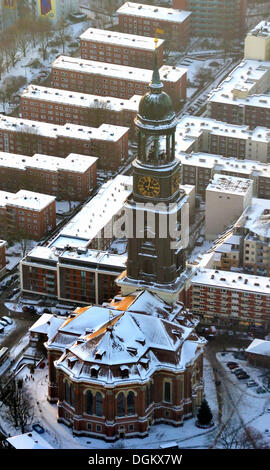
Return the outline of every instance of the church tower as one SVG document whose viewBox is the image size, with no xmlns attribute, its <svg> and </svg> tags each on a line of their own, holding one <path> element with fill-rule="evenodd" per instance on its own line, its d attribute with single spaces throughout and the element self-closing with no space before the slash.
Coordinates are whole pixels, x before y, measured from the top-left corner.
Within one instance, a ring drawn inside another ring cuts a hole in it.
<svg viewBox="0 0 270 470">
<path fill-rule="evenodd" d="M 156 59 L 149 91 L 142 98 L 139 105 L 139 110 L 135 122 L 138 144 L 137 158 L 133 163 L 133 193 L 126 202 L 128 249 L 127 271 L 116 280 L 124 295 L 138 289 L 148 289 L 163 296 L 164 300 L 173 302 L 177 297 L 180 281 L 180 276 L 185 266 L 185 249 L 188 243 L 189 223 L 189 209 L 187 198 L 179 188 L 180 180 L 180 163 L 175 158 L 175 131 L 177 122 L 171 99 L 163 90 L 163 84 L 161 83 Z"/>
</svg>

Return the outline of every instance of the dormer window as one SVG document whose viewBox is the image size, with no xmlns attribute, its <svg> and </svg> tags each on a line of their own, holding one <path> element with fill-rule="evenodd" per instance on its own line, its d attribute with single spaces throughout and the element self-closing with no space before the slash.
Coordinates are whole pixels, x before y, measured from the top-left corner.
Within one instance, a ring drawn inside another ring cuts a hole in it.
<svg viewBox="0 0 270 470">
<path fill-rule="evenodd" d="M 93 365 L 90 369 L 91 377 L 96 378 L 98 377 L 98 375 L 100 367 L 95 365 Z"/>
<path fill-rule="evenodd" d="M 121 379 L 122 378 L 128 378 L 129 376 L 129 368 L 126 366 L 120 366 Z"/>
</svg>

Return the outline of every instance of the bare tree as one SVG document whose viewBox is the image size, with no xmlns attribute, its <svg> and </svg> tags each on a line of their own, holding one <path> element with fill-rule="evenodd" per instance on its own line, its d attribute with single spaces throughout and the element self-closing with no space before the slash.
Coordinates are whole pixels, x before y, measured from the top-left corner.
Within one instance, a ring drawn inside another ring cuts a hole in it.
<svg viewBox="0 0 270 470">
<path fill-rule="evenodd" d="M 64 18 L 63 18 L 59 21 L 58 25 L 58 29 L 57 34 L 56 36 L 60 43 L 62 47 L 62 52 L 64 55 L 66 42 L 70 37 L 71 36 L 67 35 L 67 30 L 68 24 Z"/>
<path fill-rule="evenodd" d="M 42 57 L 44 61 L 47 57 L 48 45 L 51 33 L 51 29 L 52 29 L 51 25 L 48 19 L 46 18 L 42 18 L 40 17 L 37 21 L 37 25 L 39 32 L 38 38 L 39 40 L 42 56 Z"/>
<path fill-rule="evenodd" d="M 27 430 L 27 426 L 32 422 L 33 418 L 33 412 L 32 405 L 30 401 L 29 397 L 22 384 L 14 378 L 8 385 L 7 389 L 7 393 L 3 403 L 7 406 L 6 418 L 16 427 L 19 427 L 23 434 Z"/>
</svg>

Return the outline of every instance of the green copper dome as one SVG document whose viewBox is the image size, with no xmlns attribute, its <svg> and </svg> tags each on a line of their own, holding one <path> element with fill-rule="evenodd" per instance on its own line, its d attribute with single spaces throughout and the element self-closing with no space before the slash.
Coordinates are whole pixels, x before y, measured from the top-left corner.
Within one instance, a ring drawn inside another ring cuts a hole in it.
<svg viewBox="0 0 270 470">
<path fill-rule="evenodd" d="M 175 118 L 175 114 L 170 96 L 161 89 L 163 89 L 163 85 L 160 79 L 156 56 L 155 57 L 155 64 L 152 77 L 152 80 L 149 86 L 151 88 L 140 100 L 138 113 L 136 121 L 138 125 L 154 126 L 158 126 L 162 125 L 171 124 Z"/>
</svg>

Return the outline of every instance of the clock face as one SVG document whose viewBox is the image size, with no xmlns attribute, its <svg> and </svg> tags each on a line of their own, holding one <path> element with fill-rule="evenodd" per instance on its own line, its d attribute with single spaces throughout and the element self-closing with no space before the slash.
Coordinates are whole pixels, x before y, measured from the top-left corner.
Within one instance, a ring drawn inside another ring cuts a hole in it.
<svg viewBox="0 0 270 470">
<path fill-rule="evenodd" d="M 173 194 L 175 192 L 179 189 L 180 181 L 180 175 L 178 172 L 172 176 L 171 184 L 171 188 Z"/>
<path fill-rule="evenodd" d="M 143 195 L 146 196 L 151 197 L 158 196 L 160 192 L 160 185 L 157 179 L 150 176 L 143 176 L 139 178 L 138 183 L 138 192 Z"/>
</svg>

